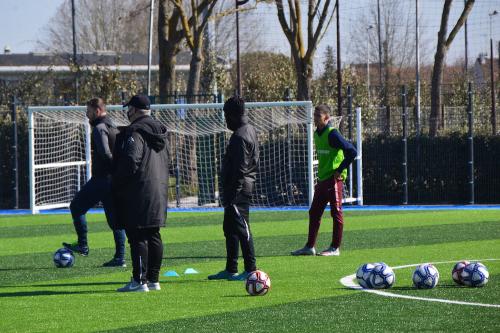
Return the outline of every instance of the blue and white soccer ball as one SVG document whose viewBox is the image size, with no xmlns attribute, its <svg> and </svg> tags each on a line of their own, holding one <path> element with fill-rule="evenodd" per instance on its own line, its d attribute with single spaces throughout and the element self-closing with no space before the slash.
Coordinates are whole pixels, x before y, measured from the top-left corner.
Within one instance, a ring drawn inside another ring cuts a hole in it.
<svg viewBox="0 0 500 333">
<path fill-rule="evenodd" d="M 427 264 L 422 264 L 416 267 L 412 278 L 414 286 L 419 289 L 430 289 L 434 288 L 438 284 L 439 278 L 439 273 L 437 269 L 434 265 L 426 263 Z"/>
<path fill-rule="evenodd" d="M 64 248 L 60 248 L 54 253 L 53 260 L 56 267 L 61 268 L 68 268 L 73 266 L 75 259 L 71 250 Z"/>
<path fill-rule="evenodd" d="M 489 277 L 489 273 L 487 269 L 483 264 L 479 262 L 470 263 L 464 267 L 462 273 L 461 271 L 461 276 L 463 284 L 467 286 L 474 287 L 481 287 L 487 284 Z"/>
<path fill-rule="evenodd" d="M 366 263 L 359 267 L 356 273 L 356 276 L 358 284 L 363 288 L 367 289 L 368 288 L 373 288 L 373 287 L 370 281 L 371 273 L 375 265 L 371 263 Z"/>
<path fill-rule="evenodd" d="M 370 282 L 373 288 L 378 289 L 383 289 L 390 288 L 394 285 L 396 278 L 394 273 L 391 267 L 384 263 L 376 263 L 370 274 Z"/>
</svg>

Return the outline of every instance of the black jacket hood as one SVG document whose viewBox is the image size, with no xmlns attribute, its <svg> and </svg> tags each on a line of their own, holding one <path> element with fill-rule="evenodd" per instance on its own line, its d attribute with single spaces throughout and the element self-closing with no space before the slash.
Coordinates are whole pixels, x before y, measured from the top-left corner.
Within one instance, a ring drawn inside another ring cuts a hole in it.
<svg viewBox="0 0 500 333">
<path fill-rule="evenodd" d="M 149 116 L 144 116 L 137 119 L 130 125 L 129 130 L 134 131 L 134 130 L 141 133 L 144 139 L 151 148 L 157 152 L 161 151 L 165 148 L 167 141 L 167 130 L 165 126 Z"/>
<path fill-rule="evenodd" d="M 232 130 L 233 132 L 244 125 L 248 124 L 248 116 L 245 114 L 242 115 L 226 117 L 226 122 L 228 129 Z"/>
<path fill-rule="evenodd" d="M 105 123 L 109 127 L 116 128 L 115 124 L 112 121 L 107 115 L 104 115 L 104 116 L 97 118 L 92 121 L 89 120 L 89 124 L 93 127 L 94 127 L 101 123 Z"/>
</svg>

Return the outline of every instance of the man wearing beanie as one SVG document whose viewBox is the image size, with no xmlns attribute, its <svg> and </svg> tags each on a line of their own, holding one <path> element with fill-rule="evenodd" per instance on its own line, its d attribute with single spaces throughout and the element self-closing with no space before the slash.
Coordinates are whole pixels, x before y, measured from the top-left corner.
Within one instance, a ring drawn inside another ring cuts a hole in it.
<svg viewBox="0 0 500 333">
<path fill-rule="evenodd" d="M 208 280 L 245 280 L 249 273 L 256 270 L 256 262 L 252 235 L 249 224 L 249 206 L 258 168 L 259 158 L 259 150 L 256 132 L 253 126 L 249 124 L 243 99 L 237 95 L 227 100 L 224 105 L 224 113 L 227 126 L 233 132 L 226 150 L 222 165 L 221 176 L 223 186 L 222 201 L 224 208 L 223 230 L 226 241 L 227 260 L 225 270 L 213 275 L 208 276 Z M 242 250 L 244 261 L 244 273 L 238 274 L 238 257 L 240 245 Z"/>
</svg>

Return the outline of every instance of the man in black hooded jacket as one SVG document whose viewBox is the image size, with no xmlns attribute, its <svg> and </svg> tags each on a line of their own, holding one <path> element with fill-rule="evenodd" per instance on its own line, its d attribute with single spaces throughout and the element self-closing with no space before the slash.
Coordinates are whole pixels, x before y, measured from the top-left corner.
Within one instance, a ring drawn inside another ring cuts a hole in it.
<svg viewBox="0 0 500 333">
<path fill-rule="evenodd" d="M 118 130 L 106 113 L 105 103 L 102 98 L 93 98 L 87 102 L 87 117 L 92 128 L 91 140 L 92 162 L 92 176 L 89 180 L 74 197 L 70 205 L 70 210 L 72 215 L 74 227 L 78 237 L 78 241 L 74 243 L 63 242 L 63 246 L 71 250 L 84 256 L 89 255 L 89 250 L 87 236 L 87 223 L 85 214 L 101 200 L 108 224 L 113 231 L 115 243 L 115 253 L 113 258 L 109 261 L 104 263 L 103 266 L 108 267 L 125 267 L 125 234 L 124 230 L 116 227 L 113 203 L 111 197 L 111 173 L 112 153 L 116 136 Z"/>
<path fill-rule="evenodd" d="M 253 240 L 249 225 L 249 206 L 258 168 L 259 158 L 259 149 L 256 132 L 253 126 L 249 124 L 243 99 L 238 96 L 233 96 L 224 103 L 224 113 L 228 129 L 233 130 L 223 161 L 221 175 L 223 186 L 222 203 L 224 207 L 224 214 L 223 229 L 226 241 L 227 260 L 226 269 L 207 278 L 211 280 L 223 279 L 230 280 L 245 280 L 249 273 L 256 270 L 256 263 Z M 245 271 L 238 275 L 238 253 L 240 244 L 243 254 Z"/>
<path fill-rule="evenodd" d="M 121 130 L 116 139 L 113 164 L 112 193 L 116 208 L 117 220 L 125 230 L 130 244 L 133 269 L 133 275 L 130 283 L 116 290 L 122 292 L 160 290 L 159 275 L 163 254 L 163 246 L 159 229 L 165 226 L 167 202 L 168 178 L 168 167 L 167 132 L 166 127 L 151 117 L 150 104 L 148 97 L 143 95 L 135 95 L 126 105 L 128 109 L 127 115 L 131 124 Z"/>
</svg>

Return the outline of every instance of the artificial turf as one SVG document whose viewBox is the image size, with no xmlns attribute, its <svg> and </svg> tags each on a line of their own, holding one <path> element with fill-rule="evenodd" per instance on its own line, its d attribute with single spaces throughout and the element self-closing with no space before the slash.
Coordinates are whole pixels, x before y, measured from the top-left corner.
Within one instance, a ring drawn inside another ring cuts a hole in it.
<svg viewBox="0 0 500 333">
<path fill-rule="evenodd" d="M 344 239 L 340 257 L 291 257 L 289 252 L 304 245 L 307 231 L 307 212 L 251 212 L 251 225 L 254 236 L 258 267 L 268 273 L 272 280 L 272 291 L 264 297 L 249 297 L 242 282 L 208 281 L 205 277 L 224 268 L 225 254 L 221 212 L 199 213 L 168 213 L 168 227 L 162 230 L 165 252 L 162 272 L 175 270 L 182 275 L 177 278 L 161 277 L 162 291 L 145 293 L 116 293 L 116 289 L 129 280 L 131 268 L 105 268 L 99 266 L 113 255 L 113 240 L 102 214 L 89 215 L 89 243 L 91 250 L 89 257 L 77 256 L 74 268 L 56 269 L 52 262 L 52 253 L 65 241 L 73 241 L 75 237 L 69 215 L 0 216 L 0 332 L 240 332 L 451 331 L 470 329 L 474 331 L 500 331 L 500 307 L 483 307 L 389 298 L 346 288 L 340 282 L 340 278 L 354 273 L 361 263 L 383 261 L 392 266 L 430 262 L 453 261 L 436 265 L 442 275 L 438 287 L 432 290 L 415 290 L 411 283 L 412 268 L 395 269 L 397 280 L 391 292 L 407 295 L 500 305 L 500 210 L 475 210 L 471 211 L 407 211 L 389 212 L 350 211 L 345 213 Z M 499 259 L 483 262 L 490 271 L 490 282 L 483 288 L 456 287 L 451 278 L 452 263 L 462 259 Z M 318 240 L 318 248 L 327 247 L 331 239 L 332 221 L 326 213 Z M 194 275 L 183 275 L 185 268 L 194 268 L 201 273 Z"/>
</svg>

